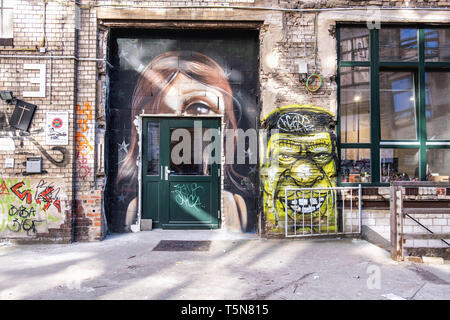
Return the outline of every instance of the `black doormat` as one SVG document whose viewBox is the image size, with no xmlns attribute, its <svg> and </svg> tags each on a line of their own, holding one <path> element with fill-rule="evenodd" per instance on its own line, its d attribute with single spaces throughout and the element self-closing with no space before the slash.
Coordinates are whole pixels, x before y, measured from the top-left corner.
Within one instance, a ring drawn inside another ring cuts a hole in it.
<svg viewBox="0 0 450 320">
<path fill-rule="evenodd" d="M 153 249 L 152 251 L 209 251 L 210 247 L 211 241 L 190 241 L 168 240 L 161 240 Z"/>
</svg>

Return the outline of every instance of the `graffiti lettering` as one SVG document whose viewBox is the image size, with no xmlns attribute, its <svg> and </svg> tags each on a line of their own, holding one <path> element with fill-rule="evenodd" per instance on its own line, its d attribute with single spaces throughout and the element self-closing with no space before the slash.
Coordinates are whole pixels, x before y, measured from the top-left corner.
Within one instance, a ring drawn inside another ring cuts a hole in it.
<svg viewBox="0 0 450 320">
<path fill-rule="evenodd" d="M 83 180 L 89 177 L 92 173 L 92 169 L 88 161 L 88 156 L 91 156 L 91 153 L 94 149 L 90 142 L 89 131 L 89 125 L 88 121 L 93 120 L 93 113 L 91 105 L 86 101 L 83 106 L 77 105 L 77 111 L 79 119 L 77 120 L 78 126 L 78 130 L 75 137 L 77 144 L 77 164 L 78 178 L 83 179 Z"/>
<path fill-rule="evenodd" d="M 31 180 L 26 179 L 22 180 L 6 178 L 0 180 L 0 216 L 0 232 L 10 232 L 19 233 L 13 237 L 34 236 L 38 227 L 42 224 L 48 225 L 53 222 L 56 228 L 63 217 L 61 216 L 62 208 L 59 195 L 61 188 L 51 183 L 44 180 L 40 180 L 32 187 Z M 46 230 L 45 226 L 42 230 Z"/>
<path fill-rule="evenodd" d="M 80 113 L 86 115 L 87 119 L 88 120 L 92 120 L 92 110 L 90 104 L 87 102 L 84 103 L 84 108 L 83 108 L 78 105 L 76 106 L 77 108 L 78 113 Z M 82 121 L 83 120 L 78 120 L 79 125 Z M 87 131 L 87 127 L 86 130 L 81 130 L 83 131 Z M 85 123 L 84 121 L 83 123 Z"/>
<path fill-rule="evenodd" d="M 61 206 L 60 201 L 58 197 L 60 189 L 59 187 L 55 189 L 53 185 L 47 185 L 47 181 L 41 180 L 36 187 L 35 200 L 37 204 L 40 204 L 42 199 L 45 203 L 43 210 L 45 211 L 53 204 L 58 210 L 58 212 L 61 212 Z M 42 190 L 44 191 L 39 191 Z"/>
<path fill-rule="evenodd" d="M 0 186 L 0 195 L 10 194 L 9 193 L 9 191 L 7 187 L 6 186 L 5 181 L 2 181 L 2 184 Z"/>
<path fill-rule="evenodd" d="M 88 163 L 88 159 L 83 155 L 82 155 L 79 153 L 77 153 L 77 157 L 78 177 L 83 180 L 90 176 L 92 171 L 91 168 Z"/>
<path fill-rule="evenodd" d="M 197 183 L 192 183 L 191 185 L 183 184 L 178 184 L 174 186 L 174 190 L 171 191 L 175 194 L 175 201 L 181 206 L 197 209 L 204 207 L 201 201 L 200 194 L 204 192 L 204 188 L 202 186 L 198 186 Z"/>
<path fill-rule="evenodd" d="M 80 154 L 84 156 L 88 155 L 93 149 L 88 140 L 82 133 L 78 132 L 76 134 L 76 141 L 78 145 L 77 149 L 79 154 Z"/>
<path fill-rule="evenodd" d="M 18 190 L 24 185 L 24 182 L 19 182 L 9 189 L 21 200 L 23 201 L 25 198 L 26 196 L 26 200 L 27 204 L 31 204 L 32 196 L 31 191 L 29 190 L 22 191 Z"/>
<path fill-rule="evenodd" d="M 18 208 L 17 208 L 13 205 L 11 205 L 8 213 L 10 217 L 11 216 L 18 216 L 21 218 L 27 218 L 33 216 L 34 218 L 35 214 L 35 209 L 32 207 L 28 209 L 26 207 L 22 206 L 21 206 Z"/>
<path fill-rule="evenodd" d="M 310 118 L 309 116 L 293 113 L 288 113 L 281 115 L 278 121 L 278 129 L 285 131 L 290 132 L 304 133 L 311 130 L 312 126 Z"/>
<path fill-rule="evenodd" d="M 36 212 L 34 208 L 32 207 L 28 209 L 22 205 L 18 207 L 18 208 L 11 204 L 8 214 L 9 217 L 7 227 L 12 232 L 29 231 L 35 232 L 35 221 L 31 218 L 35 217 Z"/>
</svg>

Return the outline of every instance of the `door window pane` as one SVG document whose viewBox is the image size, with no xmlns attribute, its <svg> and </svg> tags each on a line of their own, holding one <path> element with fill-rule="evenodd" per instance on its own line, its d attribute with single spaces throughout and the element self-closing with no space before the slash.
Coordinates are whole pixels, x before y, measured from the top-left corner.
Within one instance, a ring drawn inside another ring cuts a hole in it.
<svg viewBox="0 0 450 320">
<path fill-rule="evenodd" d="M 425 74 L 426 90 L 426 115 L 427 137 L 428 140 L 439 139 L 450 139 L 450 72 L 428 72 Z"/>
<path fill-rule="evenodd" d="M 160 124 L 153 122 L 148 122 L 147 129 L 148 138 L 147 153 L 147 175 L 159 175 L 159 156 L 160 152 L 159 148 L 160 144 Z"/>
<path fill-rule="evenodd" d="M 369 28 L 340 28 L 340 56 L 342 61 L 369 61 Z"/>
<path fill-rule="evenodd" d="M 368 67 L 341 67 L 340 71 L 340 82 L 341 88 L 340 93 L 340 110 L 341 132 L 341 143 L 366 143 L 370 142 L 370 89 L 369 80 L 370 76 Z"/>
<path fill-rule="evenodd" d="M 383 148 L 380 149 L 381 175 L 381 182 L 402 181 L 406 181 L 419 180 L 419 149 L 387 149 Z"/>
<path fill-rule="evenodd" d="M 450 171 L 450 149 L 427 149 L 427 157 L 428 169 L 427 180 L 436 181 L 449 181 Z"/>
<path fill-rule="evenodd" d="M 371 168 L 370 149 L 341 149 L 341 182 L 348 183 L 366 183 L 371 182 Z"/>
<path fill-rule="evenodd" d="M 211 175 L 211 164 L 215 162 L 215 158 L 220 154 L 220 143 L 217 143 L 218 136 L 214 133 L 219 131 L 215 129 L 207 128 L 202 128 L 201 138 L 194 135 L 194 128 L 171 128 L 170 131 L 171 142 L 170 149 L 170 174 L 175 175 Z M 200 139 L 201 141 L 196 141 L 196 139 Z"/>
<path fill-rule="evenodd" d="M 425 37 L 425 60 L 428 61 L 440 62 L 445 61 L 450 61 L 450 29 L 424 29 Z"/>
<path fill-rule="evenodd" d="M 417 61 L 418 57 L 418 36 L 417 29 L 393 28 L 382 27 L 379 32 L 379 55 L 380 61 Z"/>
<path fill-rule="evenodd" d="M 416 139 L 416 127 L 415 104 L 414 73 L 410 72 L 380 72 L 380 114 L 381 136 L 381 140 L 401 140 Z"/>
</svg>

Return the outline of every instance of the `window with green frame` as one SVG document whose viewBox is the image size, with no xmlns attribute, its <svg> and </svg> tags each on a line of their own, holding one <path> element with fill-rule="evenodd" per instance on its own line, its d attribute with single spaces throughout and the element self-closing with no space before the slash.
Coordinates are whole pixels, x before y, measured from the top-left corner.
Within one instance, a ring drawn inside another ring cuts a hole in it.
<svg viewBox="0 0 450 320">
<path fill-rule="evenodd" d="M 338 124 L 337 129 L 340 164 L 338 179 L 340 185 L 357 183 L 375 185 L 385 185 L 393 181 L 448 181 L 450 174 L 450 27 L 418 25 L 382 25 L 380 29 L 369 29 L 364 25 L 339 25 L 337 30 L 338 56 Z"/>
</svg>

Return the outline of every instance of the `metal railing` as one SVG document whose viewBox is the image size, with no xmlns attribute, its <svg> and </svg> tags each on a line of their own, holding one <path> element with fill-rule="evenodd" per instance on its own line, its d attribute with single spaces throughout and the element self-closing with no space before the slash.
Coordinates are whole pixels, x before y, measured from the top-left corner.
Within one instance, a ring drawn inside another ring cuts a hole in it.
<svg viewBox="0 0 450 320">
<path fill-rule="evenodd" d="M 285 188 L 284 208 L 285 212 L 285 237 L 304 237 L 330 235 L 355 234 L 361 234 L 362 217 L 361 212 L 361 204 L 362 189 L 360 184 L 358 187 L 339 187 L 317 188 Z"/>
<path fill-rule="evenodd" d="M 437 188 L 446 189 L 450 188 L 450 183 L 446 182 L 392 182 L 390 189 L 391 243 L 392 247 L 391 252 L 392 259 L 399 261 L 405 260 L 404 259 L 406 249 L 404 245 L 407 240 L 417 239 L 424 240 L 440 240 L 450 248 L 450 244 L 444 239 L 450 239 L 450 233 L 435 233 L 419 221 L 420 219 L 414 218 L 414 216 L 427 217 L 427 215 L 438 214 L 450 216 L 450 208 L 446 207 L 422 208 L 416 208 L 412 207 L 406 208 L 404 205 L 405 195 L 408 193 L 407 190 L 423 188 Z M 415 232 L 405 232 L 405 222 L 406 218 L 411 220 L 424 231 L 419 233 Z"/>
</svg>

